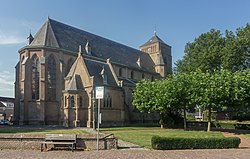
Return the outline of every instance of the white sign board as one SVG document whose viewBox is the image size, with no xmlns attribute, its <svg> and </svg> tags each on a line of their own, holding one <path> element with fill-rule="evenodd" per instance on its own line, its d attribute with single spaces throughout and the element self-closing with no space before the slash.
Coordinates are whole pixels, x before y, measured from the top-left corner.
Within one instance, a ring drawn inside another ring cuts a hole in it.
<svg viewBox="0 0 250 159">
<path fill-rule="evenodd" d="M 104 97 L 104 87 L 102 86 L 98 87 L 95 88 L 96 94 L 96 99 L 103 99 Z"/>
</svg>

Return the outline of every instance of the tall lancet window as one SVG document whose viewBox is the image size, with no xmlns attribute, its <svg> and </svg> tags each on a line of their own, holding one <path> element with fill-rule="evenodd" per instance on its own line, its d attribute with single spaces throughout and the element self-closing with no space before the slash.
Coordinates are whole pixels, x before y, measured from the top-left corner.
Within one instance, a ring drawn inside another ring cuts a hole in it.
<svg viewBox="0 0 250 159">
<path fill-rule="evenodd" d="M 32 68 L 31 72 L 32 76 L 32 83 L 31 88 L 32 86 L 31 90 L 32 88 L 32 99 L 36 99 L 35 100 L 39 99 L 39 89 L 40 81 L 39 83 L 40 79 L 39 81 L 40 77 L 40 63 L 39 59 L 36 54 L 34 56 L 33 54 L 32 61 Z"/>
<path fill-rule="evenodd" d="M 56 100 L 56 63 L 55 59 L 53 55 L 50 55 L 48 59 L 48 65 L 47 78 L 48 76 L 47 85 L 47 92 L 48 98 L 46 99 L 51 100 Z"/>
<path fill-rule="evenodd" d="M 67 68 L 65 76 L 67 76 L 67 75 L 69 72 L 73 64 L 73 60 L 74 59 L 70 58 L 67 63 Z"/>
</svg>

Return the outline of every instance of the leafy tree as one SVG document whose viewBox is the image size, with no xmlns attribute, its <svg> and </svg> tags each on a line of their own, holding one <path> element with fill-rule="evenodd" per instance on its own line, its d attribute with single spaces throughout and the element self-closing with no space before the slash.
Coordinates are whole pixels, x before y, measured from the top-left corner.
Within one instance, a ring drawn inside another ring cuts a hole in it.
<svg viewBox="0 0 250 159">
<path fill-rule="evenodd" d="M 192 99 L 193 93 L 193 79 L 194 81 L 193 74 L 182 73 L 184 74 L 176 74 L 171 80 L 171 88 L 169 91 L 171 101 L 170 105 L 172 108 L 179 109 L 183 110 L 184 116 L 183 114 L 184 120 L 184 128 L 186 131 L 186 114 L 187 110 L 189 110 L 194 109 L 194 105 L 195 105 L 191 99 Z"/>
<path fill-rule="evenodd" d="M 184 54 L 185 52 L 183 59 L 176 61 L 176 72 L 190 72 L 195 71 L 199 68 L 202 72 L 211 71 L 217 69 L 225 69 L 230 70 L 234 72 L 238 70 L 247 69 L 245 68 L 250 68 L 250 25 L 248 24 L 244 27 L 238 28 L 235 33 L 231 31 L 226 30 L 224 37 L 219 30 L 212 29 L 208 32 L 204 33 L 199 36 L 192 42 L 188 42 L 185 47 Z"/>
<path fill-rule="evenodd" d="M 209 32 L 201 34 L 199 37 L 194 40 L 194 42 L 190 42 L 186 44 L 184 52 L 185 52 L 184 58 L 176 63 L 178 73 L 179 72 L 190 72 L 195 71 L 199 68 L 202 72 L 206 72 L 208 70 L 220 69 L 221 67 L 221 53 L 225 43 L 225 41 L 221 34 L 219 30 L 211 29 Z"/>
<path fill-rule="evenodd" d="M 163 123 L 164 111 L 168 108 L 170 107 L 170 103 L 169 92 L 168 92 L 170 84 L 168 80 L 163 81 L 161 80 L 157 80 L 152 82 L 148 80 L 144 80 L 136 84 L 136 89 L 134 90 L 133 97 L 134 97 L 133 104 L 139 110 L 143 112 L 147 112 L 152 110 L 155 111 L 159 111 L 161 119 L 160 118 L 161 127 L 163 127 Z"/>
</svg>

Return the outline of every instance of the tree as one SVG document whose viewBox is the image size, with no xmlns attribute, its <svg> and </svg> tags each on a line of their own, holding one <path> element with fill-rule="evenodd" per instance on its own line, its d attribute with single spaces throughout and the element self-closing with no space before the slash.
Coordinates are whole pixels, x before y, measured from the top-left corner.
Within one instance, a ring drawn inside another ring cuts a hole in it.
<svg viewBox="0 0 250 159">
<path fill-rule="evenodd" d="M 199 68 L 202 72 L 206 72 L 208 70 L 220 69 L 221 67 L 221 53 L 224 46 L 225 41 L 221 34 L 219 30 L 211 29 L 210 32 L 204 33 L 194 40 L 194 42 L 190 42 L 186 44 L 184 52 L 185 54 L 183 59 L 176 62 L 177 70 L 179 72 L 190 72 L 195 71 Z"/>
<path fill-rule="evenodd" d="M 164 80 L 157 80 L 153 82 L 144 80 L 136 84 L 136 88 L 134 91 L 134 98 L 133 103 L 140 111 L 147 112 L 153 110 L 159 111 L 162 117 L 163 113 L 168 109 L 176 110 L 181 109 L 184 113 L 184 128 L 186 128 L 186 111 L 195 108 L 197 104 L 204 109 L 208 111 L 208 126 L 207 131 L 210 131 L 211 127 L 211 114 L 212 110 L 219 110 L 228 109 L 237 111 L 242 110 L 246 111 L 250 111 L 249 107 L 250 105 L 250 69 L 233 72 L 226 70 L 216 70 L 203 72 L 198 70 L 199 71 L 188 73 L 179 73 L 172 76 Z"/>
<path fill-rule="evenodd" d="M 163 121 L 163 114 L 166 109 L 170 107 L 170 102 L 171 98 L 169 98 L 169 92 L 168 92 L 170 84 L 168 80 L 163 81 L 161 80 L 157 80 L 152 82 L 148 80 L 142 80 L 141 82 L 137 83 L 133 95 L 134 101 L 133 99 L 133 104 L 136 108 L 142 112 L 157 111 L 159 111 L 161 119 L 159 120 Z M 161 127 L 163 127 L 163 123 L 161 122 Z"/>
<path fill-rule="evenodd" d="M 212 29 L 208 32 L 204 33 L 199 36 L 192 42 L 188 42 L 185 47 L 183 59 L 176 61 L 176 72 L 190 72 L 195 71 L 199 68 L 202 72 L 211 71 L 217 69 L 226 69 L 235 72 L 235 71 L 250 68 L 250 25 L 248 24 L 244 27 L 238 28 L 235 33 L 226 29 L 225 36 L 223 36 L 219 30 Z"/>
<path fill-rule="evenodd" d="M 170 95 L 169 96 L 171 99 L 170 107 L 173 108 L 177 109 L 181 109 L 183 111 L 184 123 L 184 129 L 185 131 L 187 127 L 186 124 L 186 114 L 187 110 L 191 110 L 194 109 L 195 104 L 192 100 L 193 96 L 193 79 L 194 81 L 193 75 L 192 73 L 188 74 L 186 73 L 184 73 L 180 74 L 175 74 L 171 80 L 171 88 L 172 89 L 168 90 Z"/>
</svg>

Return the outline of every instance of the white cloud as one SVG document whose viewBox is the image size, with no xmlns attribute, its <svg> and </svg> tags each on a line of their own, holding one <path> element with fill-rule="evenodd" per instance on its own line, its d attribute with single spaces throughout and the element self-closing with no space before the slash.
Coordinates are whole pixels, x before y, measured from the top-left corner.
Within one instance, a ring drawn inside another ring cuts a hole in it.
<svg viewBox="0 0 250 159">
<path fill-rule="evenodd" d="M 0 71 L 0 95 L 3 96 L 13 96 L 14 88 L 14 73 L 7 71 Z"/>
<path fill-rule="evenodd" d="M 0 32 L 0 45 L 13 44 L 17 44 L 24 43 L 25 42 L 23 38 L 24 37 L 20 37 L 16 35 L 5 35 Z"/>
<path fill-rule="evenodd" d="M 15 30 L 11 30 L 10 32 L 10 29 L 0 29 L 0 45 L 13 44 L 17 44 L 24 43 L 26 41 L 25 37 L 24 37 L 19 33 Z"/>
</svg>

